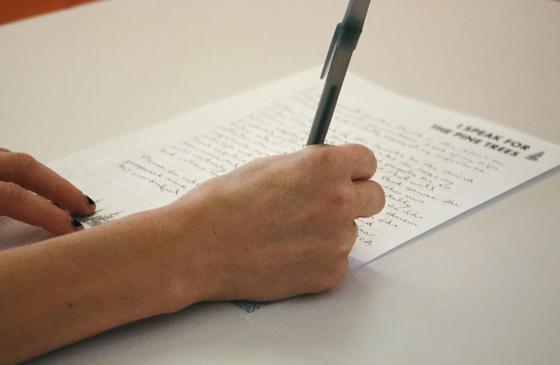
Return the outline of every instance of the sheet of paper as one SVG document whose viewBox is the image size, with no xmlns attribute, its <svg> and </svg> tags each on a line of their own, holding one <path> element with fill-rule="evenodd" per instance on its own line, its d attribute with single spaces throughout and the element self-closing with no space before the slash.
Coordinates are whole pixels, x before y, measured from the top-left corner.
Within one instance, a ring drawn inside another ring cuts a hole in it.
<svg viewBox="0 0 560 365">
<path fill-rule="evenodd" d="M 375 178 L 385 189 L 387 201 L 385 210 L 375 218 L 359 220 L 360 236 L 351 254 L 351 266 L 355 268 L 466 211 L 560 165 L 560 147 L 518 132 L 478 119 L 436 108 L 392 93 L 351 74 L 349 74 L 327 138 L 328 143 L 361 143 L 370 147 L 377 155 L 379 168 Z M 93 226 L 140 211 L 168 204 L 211 177 L 223 174 L 260 156 L 290 152 L 303 147 L 310 127 L 322 86 L 317 68 L 264 87 L 179 116 L 165 123 L 75 154 L 49 165 L 97 200 L 98 214 L 83 220 L 86 225 Z M 3 241 L 17 241 L 0 224 L 0 233 Z"/>
</svg>

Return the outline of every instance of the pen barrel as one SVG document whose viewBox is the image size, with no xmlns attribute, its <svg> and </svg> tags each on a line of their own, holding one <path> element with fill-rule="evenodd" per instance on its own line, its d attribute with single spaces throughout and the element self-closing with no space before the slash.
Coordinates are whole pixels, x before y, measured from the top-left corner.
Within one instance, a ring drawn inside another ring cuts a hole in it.
<svg viewBox="0 0 560 365">
<path fill-rule="evenodd" d="M 307 143 L 307 145 L 323 144 L 325 140 L 336 105 L 337 100 L 340 92 L 340 88 L 333 86 L 328 87 L 326 85 L 319 104 Z"/>
<path fill-rule="evenodd" d="M 370 0 L 350 0 L 349 4 L 342 22 L 343 25 L 348 28 L 352 28 L 361 33 L 370 4 Z"/>
<path fill-rule="evenodd" d="M 307 145 L 322 144 L 324 143 L 337 103 L 340 93 L 351 58 L 352 48 L 348 49 L 338 49 L 334 54 L 333 62 L 340 66 L 339 67 L 329 69 L 326 79 L 324 87 L 314 119 L 310 133 L 308 138 Z"/>
</svg>

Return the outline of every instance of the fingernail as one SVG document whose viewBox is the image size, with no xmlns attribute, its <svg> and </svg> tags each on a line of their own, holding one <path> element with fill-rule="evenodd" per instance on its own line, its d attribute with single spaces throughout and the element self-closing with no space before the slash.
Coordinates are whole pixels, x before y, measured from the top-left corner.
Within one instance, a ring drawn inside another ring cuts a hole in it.
<svg viewBox="0 0 560 365">
<path fill-rule="evenodd" d="M 81 222 L 74 218 L 73 218 L 71 222 L 71 224 L 74 230 L 80 230 L 84 229 L 84 227 Z"/>
<path fill-rule="evenodd" d="M 90 196 L 85 195 L 86 201 L 89 206 L 93 208 L 93 210 L 95 210 L 96 204 L 94 200 L 89 197 Z"/>
</svg>

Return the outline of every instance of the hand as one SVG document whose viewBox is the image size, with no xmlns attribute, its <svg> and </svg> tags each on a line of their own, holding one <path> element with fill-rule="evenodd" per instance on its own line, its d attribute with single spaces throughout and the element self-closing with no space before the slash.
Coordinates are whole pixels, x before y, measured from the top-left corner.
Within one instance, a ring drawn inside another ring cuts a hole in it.
<svg viewBox="0 0 560 365">
<path fill-rule="evenodd" d="M 21 153 L 16 153 L 0 148 L 0 216 L 8 216 L 12 218 L 32 225 L 39 226 L 56 235 L 64 234 L 83 229 L 81 223 L 70 215 L 92 215 L 95 211 L 95 203 L 69 182 L 44 165 L 37 161 L 29 155 Z"/>
<path fill-rule="evenodd" d="M 188 286 L 192 289 L 193 282 L 199 284 L 195 292 L 200 293 L 199 300 L 230 300 L 241 299 L 265 301 L 290 297 L 298 294 L 319 292 L 335 286 L 345 277 L 348 269 L 348 255 L 357 237 L 357 227 L 354 220 L 359 217 L 368 217 L 381 212 L 385 202 L 383 189 L 377 183 L 370 180 L 376 170 L 376 159 L 370 150 L 360 145 L 312 146 L 291 154 L 260 159 L 221 177 L 215 178 L 188 193 L 170 207 L 171 211 L 166 213 L 169 223 L 166 227 L 176 242 L 185 243 L 176 264 L 184 269 L 182 276 L 190 280 Z M 196 243 L 195 248 L 185 242 Z M 186 221 L 194 223 L 185 226 Z"/>
<path fill-rule="evenodd" d="M 378 184 L 369 180 L 377 166 L 372 151 L 358 145 L 312 146 L 295 153 L 258 160 L 221 177 L 213 179 L 193 190 L 171 205 L 132 215 L 79 233 L 52 238 L 40 244 L 0 251 L 0 362 L 18 362 L 120 325 L 151 316 L 174 311 L 200 301 L 242 299 L 264 301 L 285 298 L 304 293 L 314 293 L 333 287 L 342 280 L 348 269 L 348 255 L 357 237 L 355 218 L 370 216 L 379 212 L 384 204 L 384 192 Z M 57 233 L 69 228 L 70 215 L 50 203 L 48 199 L 56 201 L 74 213 L 87 214 L 93 211 L 79 191 L 56 174 L 28 156 L 4 151 L 0 153 L 1 213 L 48 227 Z"/>
</svg>

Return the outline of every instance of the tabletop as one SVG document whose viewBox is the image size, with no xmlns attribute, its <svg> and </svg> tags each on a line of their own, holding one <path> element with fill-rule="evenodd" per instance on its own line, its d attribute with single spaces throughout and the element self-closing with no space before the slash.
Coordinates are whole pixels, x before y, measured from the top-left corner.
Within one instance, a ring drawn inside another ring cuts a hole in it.
<svg viewBox="0 0 560 365">
<path fill-rule="evenodd" d="M 177 313 L 131 324 L 70 346 L 34 360 L 33 364 L 74 364 L 279 363 L 310 364 L 367 363 L 390 364 L 557 364 L 560 358 L 558 335 L 560 327 L 560 244 L 558 222 L 560 215 L 560 175 L 556 169 L 402 246 L 350 274 L 340 287 L 319 295 L 301 297 L 264 308 L 247 321 L 231 303 L 203 303 Z M 0 146 L 27 152 L 46 162 L 138 129 L 161 122 L 177 114 L 322 63 L 335 26 L 348 4 L 345 0 L 268 1 L 108 0 L 0 27 Z M 373 1 L 360 44 L 351 63 L 352 71 L 384 87 L 445 108 L 481 117 L 555 143 L 560 144 L 560 21 L 560 1 L 489 0 L 380 0 Z"/>
</svg>

